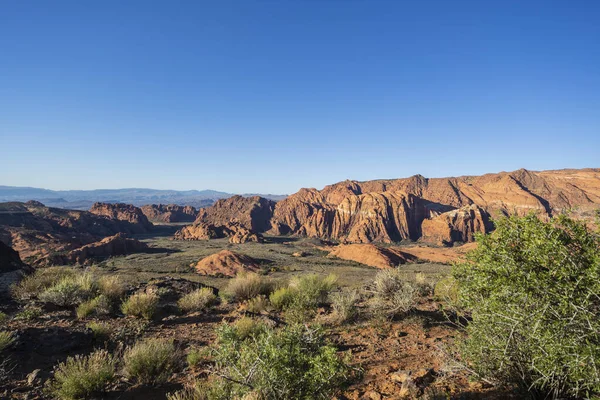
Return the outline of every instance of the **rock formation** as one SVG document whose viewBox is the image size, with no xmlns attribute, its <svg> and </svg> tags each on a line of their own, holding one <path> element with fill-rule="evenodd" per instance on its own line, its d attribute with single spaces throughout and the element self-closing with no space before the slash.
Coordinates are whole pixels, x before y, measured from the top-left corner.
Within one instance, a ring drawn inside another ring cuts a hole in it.
<svg viewBox="0 0 600 400">
<path fill-rule="evenodd" d="M 189 225 L 182 228 L 175 233 L 173 238 L 176 240 L 189 240 L 193 241 L 198 240 L 206 240 L 229 237 L 230 243 L 241 244 L 239 243 L 253 242 L 262 243 L 264 240 L 262 235 L 244 227 L 238 223 L 231 222 L 221 226 L 217 226 L 204 222 Z"/>
<path fill-rule="evenodd" d="M 173 239 L 178 240 L 187 240 L 189 241 L 214 239 L 222 237 L 222 233 L 220 229 L 217 229 L 214 225 L 206 223 L 194 223 L 194 224 L 185 226 L 178 230 L 174 235 Z"/>
<path fill-rule="evenodd" d="M 373 267 L 382 269 L 389 268 L 393 268 L 405 263 L 409 260 L 414 260 L 415 258 L 397 249 L 380 247 L 372 244 L 351 244 L 335 246 L 327 257 L 336 257 L 341 259 L 353 261 Z"/>
<path fill-rule="evenodd" d="M 161 204 L 152 204 L 140 207 L 143 214 L 147 217 L 149 221 L 154 222 L 174 223 L 179 222 L 194 222 L 199 212 L 194 207 L 190 206 L 182 206 L 174 204 L 165 205 Z"/>
<path fill-rule="evenodd" d="M 450 245 L 455 242 L 473 242 L 475 233 L 483 233 L 487 232 L 493 228 L 487 212 L 475 204 L 467 206 L 440 214 L 429 219 L 423 220 L 421 227 L 423 241 L 439 245 Z"/>
<path fill-rule="evenodd" d="M 425 178 L 419 175 L 404 179 L 378 180 L 364 182 L 346 181 L 327 186 L 323 190 L 303 189 L 276 204 L 271 221 L 270 233 L 308 236 L 354 243 L 382 242 L 389 243 L 407 239 L 416 240 L 420 239 L 447 244 L 457 241 L 472 241 L 474 232 L 488 232 L 492 227 L 488 219 L 504 215 L 535 213 L 542 218 L 547 218 L 564 210 L 576 208 L 576 215 L 587 216 L 600 207 L 600 169 L 567 170 L 535 172 L 522 169 L 514 172 L 450 178 Z"/>
<path fill-rule="evenodd" d="M 135 239 L 127 238 L 123 233 L 117 233 L 116 235 L 105 238 L 97 242 L 91 243 L 70 251 L 65 254 L 56 254 L 49 256 L 46 260 L 41 262 L 46 264 L 53 265 L 80 264 L 91 264 L 96 261 L 105 259 L 114 256 L 132 254 L 130 253 L 142 252 L 148 249 L 148 245 Z"/>
<path fill-rule="evenodd" d="M 105 217 L 109 219 L 122 221 L 130 224 L 131 233 L 147 233 L 151 231 L 153 226 L 149 221 L 140 208 L 129 204 L 121 203 L 103 203 L 97 202 L 90 208 L 89 212 L 96 215 Z"/>
<path fill-rule="evenodd" d="M 226 199 L 217 200 L 214 205 L 210 207 L 200 209 L 195 223 L 207 223 L 216 226 L 224 226 L 230 223 L 236 223 L 247 229 L 260 233 L 264 232 L 270 228 L 270 222 L 276 202 L 259 196 L 247 197 L 237 195 Z"/>
<path fill-rule="evenodd" d="M 223 250 L 204 258 L 197 263 L 194 267 L 198 273 L 203 275 L 218 276 L 226 276 L 233 277 L 239 272 L 246 271 L 250 271 L 254 272 L 259 270 L 258 264 L 252 258 L 245 255 L 226 250 Z"/>
<path fill-rule="evenodd" d="M 11 286 L 12 285 L 20 281 L 24 276 L 32 271 L 31 267 L 22 262 L 18 252 L 11 248 L 11 247 L 0 241 L 0 295 L 4 295 L 8 293 Z"/>
<path fill-rule="evenodd" d="M 10 203 L 0 203 L 0 240 L 10 246 L 19 253 L 22 259 L 30 265 L 35 265 L 42 260 L 55 253 L 65 254 L 69 251 L 100 240 L 105 237 L 114 235 L 120 232 L 131 234 L 145 229 L 143 225 L 138 225 L 132 222 L 115 219 L 105 216 L 100 216 L 89 212 L 47 207 L 38 202 L 30 202 L 24 203 L 12 202 Z"/>
</svg>

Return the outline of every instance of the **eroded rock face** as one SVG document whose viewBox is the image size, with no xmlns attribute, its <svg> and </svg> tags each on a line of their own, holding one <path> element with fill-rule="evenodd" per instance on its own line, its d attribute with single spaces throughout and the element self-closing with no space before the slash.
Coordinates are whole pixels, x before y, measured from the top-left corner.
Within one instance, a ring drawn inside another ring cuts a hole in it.
<svg viewBox="0 0 600 400">
<path fill-rule="evenodd" d="M 97 261 L 111 257 L 121 255 L 125 255 L 144 251 L 148 249 L 148 245 L 135 239 L 127 238 L 123 233 L 119 233 L 113 236 L 107 237 L 97 242 L 91 243 L 70 251 L 62 255 L 53 255 L 48 257 L 45 263 L 50 265 L 55 264 L 59 265 L 70 264 L 91 264 Z"/>
<path fill-rule="evenodd" d="M 125 220 L 113 219 L 108 216 L 101 216 L 89 212 L 47 207 L 38 202 L 13 202 L 9 203 L 0 203 L 0 240 L 17 251 L 25 262 L 31 265 L 36 265 L 42 260 L 55 253 L 64 253 L 120 232 L 130 234 L 145 230 L 142 225 L 138 225 Z"/>
<path fill-rule="evenodd" d="M 149 221 L 140 208 L 129 204 L 121 203 L 103 203 L 97 202 L 89 209 L 90 213 L 108 218 L 109 219 L 122 221 L 130 224 L 132 233 L 147 233 L 151 231 L 153 226 Z"/>
<path fill-rule="evenodd" d="M 218 228 L 211 224 L 200 222 L 202 223 L 196 223 L 181 228 L 175 233 L 173 238 L 176 240 L 188 240 L 192 241 L 199 240 L 205 240 L 214 239 L 222 237 L 222 230 L 218 229 Z"/>
<path fill-rule="evenodd" d="M 230 223 L 236 223 L 247 229 L 260 233 L 264 232 L 270 228 L 270 222 L 276 202 L 259 196 L 247 197 L 237 195 L 226 199 L 218 200 L 213 206 L 200 209 L 195 223 L 207 223 L 216 226 L 224 226 Z"/>
<path fill-rule="evenodd" d="M 422 231 L 422 241 L 442 245 L 450 245 L 455 242 L 470 242 L 474 241 L 475 233 L 484 233 L 489 231 L 493 228 L 488 213 L 480 207 L 476 205 L 471 205 L 454 210 L 442 213 L 429 219 L 424 220 L 421 227 Z"/>
<path fill-rule="evenodd" d="M 393 268 L 405 263 L 409 260 L 414 260 L 415 258 L 397 249 L 380 247 L 372 244 L 350 244 L 347 245 L 334 246 L 328 257 L 336 257 L 341 259 L 353 261 L 373 267 L 382 269 Z"/>
<path fill-rule="evenodd" d="M 474 232 L 487 232 L 492 228 L 488 218 L 506 215 L 524 215 L 534 211 L 540 218 L 547 218 L 566 209 L 577 208 L 577 216 L 593 215 L 592 210 L 600 208 L 600 169 L 568 170 L 535 172 L 522 169 L 514 172 L 450 178 L 435 178 L 429 179 L 419 175 L 404 179 L 380 180 L 363 182 L 346 181 L 327 186 L 323 190 L 303 189 L 276 204 L 271 221 L 271 234 L 295 234 L 354 243 L 382 242 L 387 243 L 408 239 L 417 240 L 421 238 L 428 241 L 449 244 L 455 241 L 472 241 Z"/>
<path fill-rule="evenodd" d="M 218 276 L 228 276 L 233 277 L 239 272 L 246 271 L 250 271 L 254 272 L 259 270 L 259 267 L 255 260 L 245 255 L 227 250 L 223 250 L 199 261 L 194 267 L 198 273 L 203 275 Z"/>
<path fill-rule="evenodd" d="M 192 222 L 196 219 L 198 212 L 193 206 L 182 206 L 174 204 L 165 205 L 161 204 L 144 205 L 140 209 L 150 222 L 164 222 L 168 223 L 185 222 Z"/>
<path fill-rule="evenodd" d="M 11 248 L 11 247 L 0 241 L 0 295 L 4 295 L 8 293 L 11 286 L 12 285 L 20 281 L 24 276 L 32 271 L 31 267 L 22 262 L 18 252 Z"/>
<path fill-rule="evenodd" d="M 222 226 L 216 226 L 205 222 L 201 222 L 186 226 L 177 231 L 174 236 L 174 240 L 206 240 L 229 237 L 230 244 L 231 243 L 241 244 L 239 243 L 255 242 L 260 243 L 264 242 L 263 236 L 258 233 L 246 228 L 238 223 L 228 223 Z"/>
</svg>

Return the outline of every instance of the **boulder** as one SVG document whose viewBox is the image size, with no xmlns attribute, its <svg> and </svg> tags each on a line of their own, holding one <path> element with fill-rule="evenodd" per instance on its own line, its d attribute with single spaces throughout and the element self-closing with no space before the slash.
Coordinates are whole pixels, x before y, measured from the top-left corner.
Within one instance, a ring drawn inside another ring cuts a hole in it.
<svg viewBox="0 0 600 400">
<path fill-rule="evenodd" d="M 4 243 L 0 241 L 0 296 L 8 293 L 10 288 L 13 284 L 17 283 L 27 274 L 32 272 L 31 267 L 24 263 L 19 256 L 19 253 Z"/>
</svg>

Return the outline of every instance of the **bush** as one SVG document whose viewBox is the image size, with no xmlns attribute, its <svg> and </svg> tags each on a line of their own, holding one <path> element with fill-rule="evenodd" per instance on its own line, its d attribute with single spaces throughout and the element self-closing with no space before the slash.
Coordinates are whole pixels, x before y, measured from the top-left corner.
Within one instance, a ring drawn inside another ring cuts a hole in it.
<svg viewBox="0 0 600 400">
<path fill-rule="evenodd" d="M 179 362 L 179 354 L 172 341 L 168 340 L 152 338 L 141 341 L 136 343 L 125 351 L 123 359 L 124 365 L 124 371 L 127 376 L 139 383 L 146 384 L 156 384 L 166 382 L 175 371 Z"/>
<path fill-rule="evenodd" d="M 78 319 L 84 319 L 92 315 L 94 312 L 97 306 L 98 302 L 98 298 L 94 298 L 94 299 L 89 300 L 80 304 L 76 309 L 76 314 Z"/>
<path fill-rule="evenodd" d="M 146 319 L 149 320 L 153 318 L 156 313 L 159 300 L 159 297 L 153 293 L 145 293 L 141 292 L 132 295 L 121 304 L 121 309 L 124 314 Z"/>
<path fill-rule="evenodd" d="M 72 277 L 76 274 L 72 269 L 63 267 L 49 267 L 47 268 L 37 269 L 34 273 L 23 278 L 19 283 L 12 287 L 12 293 L 15 298 L 21 300 L 26 300 L 36 296 L 65 278 Z"/>
<path fill-rule="evenodd" d="M 2 324 L 8 320 L 9 319 L 8 315 L 3 312 L 0 312 L 0 324 Z"/>
<path fill-rule="evenodd" d="M 254 273 L 240 272 L 235 277 L 230 280 L 225 288 L 222 292 L 222 296 L 228 301 L 241 301 L 248 300 L 260 295 L 269 295 L 273 289 L 273 282 L 269 279 Z"/>
<path fill-rule="evenodd" d="M 460 304 L 470 310 L 471 321 L 466 328 L 468 336 L 462 347 L 462 357 L 479 375 L 500 383 L 520 386 L 538 398 L 590 398 L 600 394 L 600 324 L 600 235 L 590 231 L 583 222 L 577 222 L 563 215 L 544 223 L 533 215 L 521 218 L 513 217 L 497 220 L 495 231 L 491 235 L 478 237 L 478 247 L 468 255 L 466 261 L 453 267 L 453 275 L 459 283 L 458 292 Z"/>
<path fill-rule="evenodd" d="M 93 335 L 95 340 L 100 341 L 104 341 L 108 340 L 112 332 L 112 328 L 107 324 L 100 323 L 96 322 L 92 322 L 86 325 L 88 329 L 92 330 Z"/>
<path fill-rule="evenodd" d="M 212 288 L 205 287 L 193 291 L 185 295 L 178 301 L 178 305 L 181 310 L 185 312 L 191 312 L 204 311 L 211 307 L 217 303 L 217 298 L 213 292 Z"/>
<path fill-rule="evenodd" d="M 97 392 L 103 391 L 106 387 L 114 378 L 117 361 L 105 350 L 99 350 L 86 357 L 82 356 L 69 357 L 66 361 L 58 365 L 54 373 L 54 379 L 50 385 L 50 390 L 55 398 L 67 400 L 85 398 Z"/>
<path fill-rule="evenodd" d="M 269 300 L 263 295 L 261 295 L 249 300 L 247 303 L 247 310 L 253 313 L 260 313 L 266 310 L 269 306 Z"/>
<path fill-rule="evenodd" d="M 105 296 L 109 299 L 114 302 L 118 302 L 124 295 L 126 290 L 125 286 L 118 275 L 104 275 L 98 279 L 98 287 L 101 294 Z"/>
<path fill-rule="evenodd" d="M 293 291 L 289 287 L 285 287 L 276 290 L 268 297 L 272 306 L 279 310 L 282 310 L 288 308 L 292 304 L 294 297 Z"/>
<path fill-rule="evenodd" d="M 38 307 L 29 307 L 19 312 L 15 315 L 13 319 L 16 321 L 30 321 L 35 319 L 42 315 L 43 313 L 42 309 Z"/>
<path fill-rule="evenodd" d="M 15 339 L 12 333 L 7 331 L 0 331 L 0 352 L 7 348 L 14 343 Z"/>
<path fill-rule="evenodd" d="M 78 305 L 88 297 L 89 293 L 85 292 L 72 278 L 64 278 L 64 279 L 47 289 L 38 296 L 40 301 L 54 304 L 61 307 L 69 307 Z"/>
<path fill-rule="evenodd" d="M 208 360 L 208 354 L 206 350 L 206 347 L 205 349 L 201 349 L 195 347 L 191 348 L 190 348 L 186 357 L 187 364 L 191 367 L 195 367 L 201 363 Z"/>
<path fill-rule="evenodd" d="M 337 392 L 349 381 L 351 370 L 346 361 L 337 356 L 335 347 L 327 345 L 320 330 L 299 325 L 289 325 L 279 330 L 264 328 L 249 340 L 239 340 L 234 327 L 224 324 L 218 331 L 218 346 L 213 350 L 218 376 L 226 378 L 216 381 L 223 398 L 244 398 L 279 399 L 328 399 Z"/>
<path fill-rule="evenodd" d="M 391 318 L 407 313 L 415 308 L 419 295 L 419 290 L 415 284 L 406 281 L 402 279 L 400 271 L 396 269 L 388 269 L 377 272 L 372 285 L 373 289 L 373 296 L 370 300 L 370 307 L 376 316 Z"/>
<path fill-rule="evenodd" d="M 172 393 L 167 394 L 167 400 L 202 400 L 217 399 L 221 396 L 215 395 L 211 388 L 206 386 L 199 383 L 196 383 L 193 387 L 189 388 L 182 389 Z"/>
<path fill-rule="evenodd" d="M 331 274 L 326 277 L 322 277 L 315 274 L 308 274 L 298 277 L 294 277 L 290 282 L 289 287 L 294 294 L 292 304 L 293 307 L 303 309 L 313 309 L 327 302 L 330 291 L 336 288 L 337 276 Z"/>
<path fill-rule="evenodd" d="M 252 318 L 248 317 L 242 317 L 236 321 L 233 325 L 233 333 L 235 333 L 237 340 L 243 340 L 247 338 L 255 335 L 261 332 L 265 328 L 264 324 Z"/>
<path fill-rule="evenodd" d="M 330 295 L 330 299 L 334 316 L 337 322 L 341 323 L 355 319 L 358 314 L 358 311 L 356 306 L 360 298 L 360 293 L 355 289 L 345 288 L 338 292 L 335 292 Z"/>
<path fill-rule="evenodd" d="M 451 305 L 455 304 L 458 299 L 458 283 L 451 275 L 440 280 L 435 284 L 434 291 L 434 295 L 436 300 L 445 302 Z"/>
</svg>

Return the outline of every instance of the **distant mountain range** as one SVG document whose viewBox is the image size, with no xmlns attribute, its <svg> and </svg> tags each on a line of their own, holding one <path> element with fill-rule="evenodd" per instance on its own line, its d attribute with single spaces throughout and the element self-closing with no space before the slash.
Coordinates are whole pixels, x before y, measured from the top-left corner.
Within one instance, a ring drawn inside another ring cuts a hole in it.
<svg viewBox="0 0 600 400">
<path fill-rule="evenodd" d="M 137 188 L 113 189 L 79 190 L 61 190 L 57 191 L 39 188 L 27 187 L 4 186 L 0 185 L 0 202 L 36 200 L 43 203 L 47 206 L 80 210 L 89 209 L 94 202 L 126 203 L 138 206 L 149 204 L 167 204 L 190 205 L 196 207 L 202 207 L 209 206 L 219 199 L 233 196 L 235 194 L 211 190 L 188 190 L 184 191 Z M 285 195 L 257 194 L 260 196 L 277 201 L 288 197 Z M 245 194 L 242 196 L 252 196 L 256 194 Z"/>
</svg>

